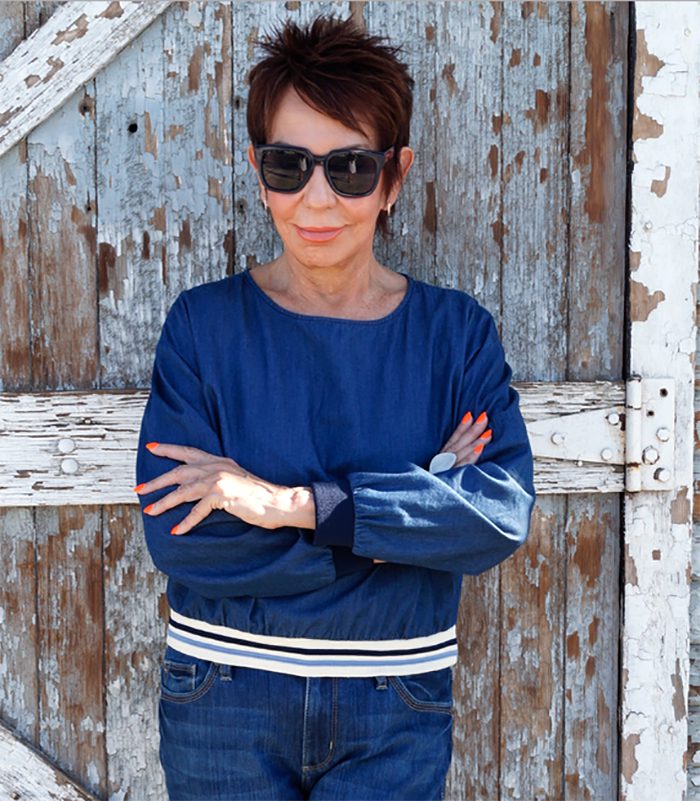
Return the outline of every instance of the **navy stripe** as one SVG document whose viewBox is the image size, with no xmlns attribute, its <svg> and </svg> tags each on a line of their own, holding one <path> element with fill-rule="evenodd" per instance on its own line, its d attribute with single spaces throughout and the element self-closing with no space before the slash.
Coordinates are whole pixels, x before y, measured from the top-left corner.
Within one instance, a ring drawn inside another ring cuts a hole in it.
<svg viewBox="0 0 700 801">
<path fill-rule="evenodd" d="M 338 665 L 357 666 L 365 667 L 369 664 L 373 666 L 381 666 L 396 667 L 397 663 L 392 661 L 368 663 L 364 661 L 347 661 L 339 660 L 312 662 L 306 662 L 302 660 L 287 657 L 268 655 L 257 655 L 244 652 L 237 652 L 216 645 L 207 646 L 198 642 L 189 640 L 181 635 L 173 633 L 173 639 L 206 650 L 207 647 L 214 651 L 234 654 L 256 659 L 299 664 L 309 668 L 329 666 L 333 667 Z M 445 654 L 431 655 L 410 661 L 416 664 L 421 664 L 432 661 L 437 661 L 455 656 L 456 652 Z M 383 654 L 387 657 L 392 654 Z"/>
<path fill-rule="evenodd" d="M 169 625 L 173 628 L 218 641 L 243 645 L 264 650 L 313 655 L 346 656 L 360 655 L 373 656 L 399 656 L 432 652 L 457 643 L 456 637 L 433 645 L 406 649 L 376 650 L 352 649 L 334 649 L 287 646 L 271 644 L 270 645 L 202 630 L 178 622 L 170 618 Z M 201 647 L 205 647 L 204 642 Z"/>
</svg>

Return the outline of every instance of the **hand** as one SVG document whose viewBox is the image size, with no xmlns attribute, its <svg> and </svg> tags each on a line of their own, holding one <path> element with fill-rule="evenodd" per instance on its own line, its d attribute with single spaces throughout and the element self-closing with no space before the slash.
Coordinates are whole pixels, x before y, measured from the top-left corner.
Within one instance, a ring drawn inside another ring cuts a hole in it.
<svg viewBox="0 0 700 801">
<path fill-rule="evenodd" d="M 145 508 L 144 513 L 156 515 L 187 501 L 199 501 L 188 514 L 170 533 L 183 535 L 208 516 L 212 510 L 221 509 L 251 524 L 270 529 L 291 525 L 290 513 L 294 511 L 295 489 L 269 482 L 245 470 L 232 459 L 211 454 L 194 447 L 157 442 L 148 449 L 156 455 L 180 461 L 184 463 L 137 487 L 137 493 L 147 493 L 175 484 L 179 485 L 176 489 Z"/>
<path fill-rule="evenodd" d="M 488 424 L 487 414 L 483 411 L 475 421 L 470 412 L 467 412 L 452 434 L 443 446 L 440 452 L 452 452 L 457 456 L 457 460 L 451 469 L 475 463 L 478 459 L 486 444 L 491 441 L 492 435 L 491 429 L 485 430 Z M 384 563 L 385 560 L 374 559 L 374 563 Z"/>
<path fill-rule="evenodd" d="M 457 460 L 451 469 L 469 464 L 476 463 L 486 444 L 490 443 L 492 436 L 491 428 L 485 431 L 488 425 L 488 417 L 484 411 L 474 421 L 471 412 L 467 412 L 452 434 L 443 446 L 440 452 L 451 452 L 457 456 Z"/>
</svg>

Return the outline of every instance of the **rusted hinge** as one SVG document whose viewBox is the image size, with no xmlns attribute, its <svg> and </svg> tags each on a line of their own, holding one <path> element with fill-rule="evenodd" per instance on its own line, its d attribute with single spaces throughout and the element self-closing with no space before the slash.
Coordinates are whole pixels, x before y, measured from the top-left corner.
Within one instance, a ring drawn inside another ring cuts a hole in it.
<svg viewBox="0 0 700 801">
<path fill-rule="evenodd" d="M 547 418 L 529 423 L 527 427 L 534 456 L 576 462 L 580 467 L 585 462 L 625 465 L 625 490 L 629 492 L 670 490 L 673 486 L 675 397 L 673 378 L 644 378 L 634 374 L 626 383 L 626 399 L 624 405 Z"/>
</svg>

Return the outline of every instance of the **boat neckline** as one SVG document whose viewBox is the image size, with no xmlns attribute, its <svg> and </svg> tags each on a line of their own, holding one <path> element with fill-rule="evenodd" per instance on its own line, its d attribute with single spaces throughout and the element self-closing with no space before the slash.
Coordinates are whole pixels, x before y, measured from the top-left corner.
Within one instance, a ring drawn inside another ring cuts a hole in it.
<svg viewBox="0 0 700 801">
<path fill-rule="evenodd" d="M 345 323 L 358 325 L 369 325 L 380 324 L 391 320 L 399 315 L 407 305 L 416 280 L 406 273 L 399 273 L 407 278 L 408 284 L 405 294 L 398 306 L 388 314 L 380 318 L 366 320 L 318 315 L 305 314 L 286 309 L 271 298 L 256 282 L 253 278 L 248 267 L 242 273 L 261 298 L 277 311 L 285 315 L 301 319 L 322 321 L 336 323 Z"/>
</svg>

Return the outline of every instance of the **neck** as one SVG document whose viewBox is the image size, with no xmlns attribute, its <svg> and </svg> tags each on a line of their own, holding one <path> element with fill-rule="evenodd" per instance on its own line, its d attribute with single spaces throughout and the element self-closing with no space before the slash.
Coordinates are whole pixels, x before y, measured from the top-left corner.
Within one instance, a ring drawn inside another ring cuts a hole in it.
<svg viewBox="0 0 700 801">
<path fill-rule="evenodd" d="M 271 264 L 270 278 L 276 291 L 287 294 L 300 302 L 308 303 L 310 307 L 322 305 L 329 308 L 345 309 L 364 305 L 380 289 L 385 271 L 372 254 L 368 260 L 320 266 L 316 265 L 306 265 L 284 253 Z"/>
</svg>

